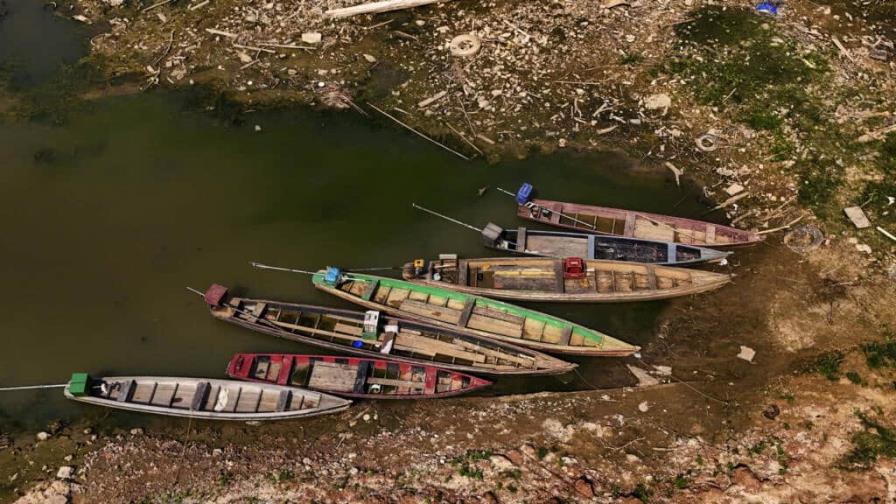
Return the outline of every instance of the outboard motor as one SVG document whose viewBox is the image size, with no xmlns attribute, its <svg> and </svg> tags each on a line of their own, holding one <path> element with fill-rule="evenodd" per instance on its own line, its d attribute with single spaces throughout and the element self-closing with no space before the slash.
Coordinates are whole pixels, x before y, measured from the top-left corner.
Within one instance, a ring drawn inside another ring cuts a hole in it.
<svg viewBox="0 0 896 504">
<path fill-rule="evenodd" d="M 489 247 L 498 247 L 504 240 L 504 229 L 493 223 L 488 223 L 486 227 L 481 231 L 484 244 Z"/>
</svg>

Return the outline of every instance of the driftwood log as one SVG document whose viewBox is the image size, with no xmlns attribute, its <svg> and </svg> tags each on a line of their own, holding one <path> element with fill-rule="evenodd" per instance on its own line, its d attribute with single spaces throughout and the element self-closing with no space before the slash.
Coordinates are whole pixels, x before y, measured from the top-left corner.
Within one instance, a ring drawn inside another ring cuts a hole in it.
<svg viewBox="0 0 896 504">
<path fill-rule="evenodd" d="M 450 0 L 381 0 L 383 1 L 372 2 L 344 8 L 334 9 L 326 11 L 326 16 L 333 19 L 350 17 L 363 14 L 372 14 L 400 10 L 437 3 Z"/>
</svg>

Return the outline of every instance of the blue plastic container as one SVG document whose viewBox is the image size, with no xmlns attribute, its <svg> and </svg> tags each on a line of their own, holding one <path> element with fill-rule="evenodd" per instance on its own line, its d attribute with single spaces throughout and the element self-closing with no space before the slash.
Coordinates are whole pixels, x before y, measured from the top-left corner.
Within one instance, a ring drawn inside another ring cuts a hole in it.
<svg viewBox="0 0 896 504">
<path fill-rule="evenodd" d="M 777 16 L 778 12 L 778 8 L 776 4 L 772 2 L 761 2 L 755 7 L 757 13 L 770 16 Z"/>
<path fill-rule="evenodd" d="M 326 270 L 325 277 L 324 279 L 326 283 L 333 285 L 338 284 L 342 276 L 341 268 L 328 266 Z"/>
<path fill-rule="evenodd" d="M 530 201 L 532 195 L 533 187 L 530 183 L 524 183 L 519 189 L 516 195 L 516 202 L 520 205 L 524 205 Z"/>
</svg>

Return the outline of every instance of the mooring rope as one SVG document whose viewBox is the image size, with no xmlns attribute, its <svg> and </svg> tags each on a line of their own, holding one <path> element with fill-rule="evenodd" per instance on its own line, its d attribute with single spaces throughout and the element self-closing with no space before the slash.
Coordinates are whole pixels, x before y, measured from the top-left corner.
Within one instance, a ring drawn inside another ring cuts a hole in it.
<svg viewBox="0 0 896 504">
<path fill-rule="evenodd" d="M 69 384 L 65 383 L 63 384 L 56 384 L 34 385 L 25 386 L 9 387 L 4 387 L 0 388 L 0 392 L 5 391 L 31 390 L 35 389 L 39 389 L 60 388 L 65 387 Z"/>
</svg>

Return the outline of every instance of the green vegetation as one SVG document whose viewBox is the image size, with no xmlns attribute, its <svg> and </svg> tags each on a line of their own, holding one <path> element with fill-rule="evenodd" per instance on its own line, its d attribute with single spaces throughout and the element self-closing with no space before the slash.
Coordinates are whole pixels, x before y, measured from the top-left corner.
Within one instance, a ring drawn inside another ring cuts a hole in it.
<svg viewBox="0 0 896 504">
<path fill-rule="evenodd" d="M 537 456 L 540 460 L 545 458 L 548 455 L 549 451 L 547 448 L 543 447 L 539 447 L 536 452 Z"/>
<path fill-rule="evenodd" d="M 834 381 L 840 379 L 840 367 L 845 357 L 843 353 L 839 351 L 826 352 L 820 355 L 813 361 L 803 368 L 803 372 L 815 372 L 821 374 L 829 380 Z"/>
<path fill-rule="evenodd" d="M 644 59 L 642 55 L 638 53 L 625 53 L 620 59 L 620 64 L 627 65 L 635 65 L 641 63 Z"/>
<path fill-rule="evenodd" d="M 489 450 L 469 450 L 464 455 L 456 457 L 451 460 L 451 464 L 455 467 L 460 475 L 468 478 L 481 480 L 483 477 L 483 471 L 475 465 L 475 462 L 488 459 L 494 454 Z"/>
<path fill-rule="evenodd" d="M 649 503 L 654 493 L 652 489 L 651 489 L 643 483 L 638 483 L 633 491 L 632 490 L 631 496 L 640 500 L 645 503 Z"/>
<path fill-rule="evenodd" d="M 689 477 L 685 474 L 679 473 L 675 478 L 673 482 L 676 489 L 685 489 L 689 487 L 691 482 Z"/>
<path fill-rule="evenodd" d="M 892 330 L 888 327 L 883 330 L 883 335 L 884 341 L 880 342 L 872 342 L 863 344 L 861 348 L 869 368 L 874 369 L 892 368 L 896 367 L 896 341 Z"/>
<path fill-rule="evenodd" d="M 892 427 L 887 427 L 864 413 L 856 410 L 857 416 L 861 422 L 863 429 L 853 434 L 852 439 L 854 446 L 852 450 L 846 455 L 841 463 L 841 467 L 848 470 L 864 470 L 869 468 L 881 457 L 896 458 L 896 434 Z"/>
<path fill-rule="evenodd" d="M 846 378 L 851 382 L 854 384 L 861 385 L 864 383 L 861 377 L 857 372 L 853 371 L 850 371 L 845 373 Z"/>
</svg>

